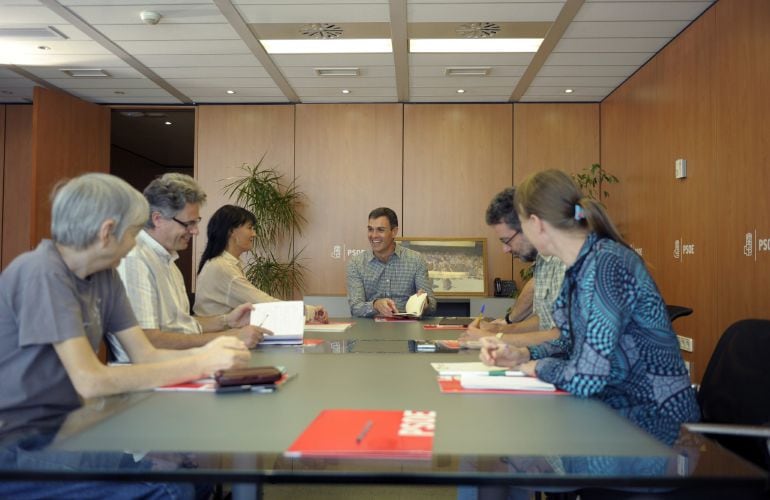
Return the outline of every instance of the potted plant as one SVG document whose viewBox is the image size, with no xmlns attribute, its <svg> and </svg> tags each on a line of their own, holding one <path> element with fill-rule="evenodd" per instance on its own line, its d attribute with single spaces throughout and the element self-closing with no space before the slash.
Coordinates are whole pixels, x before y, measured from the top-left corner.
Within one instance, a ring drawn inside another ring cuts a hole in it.
<svg viewBox="0 0 770 500">
<path fill-rule="evenodd" d="M 302 250 L 295 252 L 293 233 L 294 229 L 301 234 L 302 226 L 306 221 L 299 210 L 305 195 L 298 190 L 294 181 L 284 182 L 283 174 L 274 169 L 263 166 L 265 155 L 253 165 L 244 163 L 241 167 L 243 175 L 232 180 L 223 190 L 238 205 L 252 212 L 257 219 L 256 234 L 251 255 L 245 267 L 245 273 L 250 282 L 260 289 L 271 295 L 284 299 L 292 298 L 295 291 L 303 288 L 305 267 L 298 261 Z M 288 236 L 288 249 L 286 258 L 282 260 L 275 254 Z"/>
<path fill-rule="evenodd" d="M 598 162 L 590 166 L 585 168 L 580 172 L 573 174 L 573 178 L 585 195 L 601 203 L 603 199 L 609 197 L 609 193 L 605 188 L 606 184 L 618 183 L 619 179 L 615 176 L 606 172 Z"/>
</svg>

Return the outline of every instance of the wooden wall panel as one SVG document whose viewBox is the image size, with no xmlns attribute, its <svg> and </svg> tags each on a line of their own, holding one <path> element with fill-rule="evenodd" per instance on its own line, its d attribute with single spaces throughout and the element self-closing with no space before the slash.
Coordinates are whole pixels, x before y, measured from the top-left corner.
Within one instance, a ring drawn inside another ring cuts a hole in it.
<svg viewBox="0 0 770 500">
<path fill-rule="evenodd" d="M 512 272 L 510 257 L 501 253 L 494 233 L 486 224 L 484 219 L 487 206 L 493 196 L 512 182 L 512 104 L 418 104 L 404 106 L 404 207 L 401 216 L 404 236 L 455 237 L 487 237 L 488 278 L 488 294 L 492 294 L 492 281 L 494 277 L 510 279 Z"/>
<path fill-rule="evenodd" d="M 16 256 L 30 249 L 29 243 L 31 235 L 30 212 L 27 208 L 31 202 L 32 180 L 32 105 L 6 105 L 5 156 L 2 241 L 2 268 L 6 267 Z"/>
<path fill-rule="evenodd" d="M 514 143 L 513 147 L 514 161 L 514 182 L 518 183 L 531 173 L 550 168 L 555 168 L 571 172 L 575 172 L 599 162 L 599 105 L 594 103 L 588 104 L 551 104 L 517 103 L 514 107 Z"/>
<path fill-rule="evenodd" d="M 253 165 L 264 155 L 263 165 L 275 169 L 284 174 L 287 182 L 294 178 L 294 107 L 289 105 L 243 105 L 227 106 L 197 106 L 196 125 L 196 178 L 207 194 L 207 202 L 201 210 L 201 234 L 194 243 L 193 266 L 197 272 L 197 263 L 206 243 L 205 229 L 211 214 L 222 205 L 234 203 L 224 193 L 224 187 L 230 182 L 228 178 L 242 175 L 241 166 L 245 163 Z"/>
<path fill-rule="evenodd" d="M 36 87 L 33 94 L 32 155 L 32 196 L 31 210 L 32 232 L 29 244 L 33 248 L 41 238 L 50 237 L 50 195 L 52 187 L 60 180 L 73 177 L 86 172 L 109 172 L 110 130 L 110 112 L 109 108 L 85 102 L 62 92 Z"/>
<path fill-rule="evenodd" d="M 767 123 L 770 104 L 763 90 L 770 86 L 770 70 L 765 63 L 770 47 L 766 27 L 770 21 L 770 4 L 762 1 L 720 0 L 602 104 L 602 158 L 604 166 L 621 178 L 617 198 L 610 198 L 608 206 L 631 243 L 640 248 L 667 302 L 694 307 L 695 315 L 675 321 L 675 331 L 695 340 L 695 352 L 684 357 L 693 362 L 693 380 L 699 380 L 719 336 L 730 323 L 744 317 L 770 317 L 770 293 L 765 285 L 770 259 L 770 226 L 764 216 L 768 211 L 766 170 L 769 148 L 765 145 L 770 127 Z M 674 180 L 674 161 L 679 157 L 688 161 L 688 177 L 684 180 Z M 751 244 L 747 248 L 747 235 L 751 235 Z"/>
<path fill-rule="evenodd" d="M 514 184 L 518 184 L 528 175 L 534 172 L 550 168 L 555 168 L 571 172 L 576 172 L 600 161 L 599 118 L 599 104 L 527 104 L 516 103 L 513 110 L 513 174 Z M 520 282 L 520 269 L 525 266 L 519 261 L 514 260 L 514 277 Z"/>
<path fill-rule="evenodd" d="M 770 83 L 770 3 L 765 0 L 721 0 L 714 8 L 716 21 L 714 31 L 718 39 L 714 52 L 714 94 L 719 97 L 715 115 L 718 141 L 715 163 L 716 187 L 713 205 L 718 215 L 716 230 L 717 264 L 711 273 L 719 293 L 716 303 L 717 313 L 715 327 L 721 331 L 737 320 L 751 317 L 770 318 L 770 216 L 770 148 L 767 143 L 770 136 L 770 99 L 767 94 Z"/>
<path fill-rule="evenodd" d="M 402 136 L 403 108 L 401 104 L 301 104 L 296 106 L 296 173 L 298 185 L 307 195 L 307 227 L 301 236 L 297 237 L 297 249 L 305 247 L 302 254 L 310 271 L 306 277 L 306 294 L 346 294 L 345 271 L 346 261 L 352 252 L 369 248 L 366 231 L 368 213 L 375 207 L 387 206 L 397 211 L 402 232 L 413 230 L 411 221 L 405 216 L 402 201 Z"/>
</svg>

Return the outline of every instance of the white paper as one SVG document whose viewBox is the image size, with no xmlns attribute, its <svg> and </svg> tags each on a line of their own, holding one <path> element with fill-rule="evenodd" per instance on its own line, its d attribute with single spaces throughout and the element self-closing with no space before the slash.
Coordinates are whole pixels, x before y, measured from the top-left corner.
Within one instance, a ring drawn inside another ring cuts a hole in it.
<svg viewBox="0 0 770 500">
<path fill-rule="evenodd" d="M 523 377 L 524 373 L 517 370 L 506 370 L 503 368 L 486 365 L 481 362 L 457 362 L 455 363 L 431 363 L 431 365 L 441 376 L 456 376 L 468 374 L 483 375 L 488 375 L 492 372 L 500 372 L 504 370 L 506 377 Z"/>
<path fill-rule="evenodd" d="M 272 331 L 274 335 L 264 335 L 263 344 L 301 344 L 303 337 L 305 318 L 303 301 L 278 301 L 253 304 L 254 308 L 251 313 L 250 323 Z"/>
<path fill-rule="evenodd" d="M 469 389 L 485 389 L 508 390 L 547 391 L 556 391 L 555 386 L 533 377 L 519 377 L 497 376 L 465 374 L 460 377 L 461 387 Z"/>
<path fill-rule="evenodd" d="M 317 323 L 304 324 L 304 332 L 343 332 L 350 328 L 353 323 L 329 323 L 327 324 Z"/>
</svg>

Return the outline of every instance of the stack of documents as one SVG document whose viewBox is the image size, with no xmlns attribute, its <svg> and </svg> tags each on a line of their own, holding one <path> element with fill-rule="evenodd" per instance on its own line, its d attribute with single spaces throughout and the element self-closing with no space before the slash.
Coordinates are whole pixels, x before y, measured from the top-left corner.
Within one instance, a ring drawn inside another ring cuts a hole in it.
<svg viewBox="0 0 770 500">
<path fill-rule="evenodd" d="M 556 391 L 554 384 L 547 383 L 533 377 L 523 376 L 498 376 L 465 374 L 460 377 L 460 383 L 463 388 L 470 389 L 480 389 L 526 391 Z"/>
<path fill-rule="evenodd" d="M 309 323 L 304 325 L 304 332 L 343 332 L 350 328 L 354 324 L 349 322 L 333 322 L 325 324 L 319 323 Z"/>
<path fill-rule="evenodd" d="M 431 366 L 437 371 L 439 375 L 446 376 L 479 375 L 489 375 L 513 377 L 524 377 L 524 373 L 517 370 L 508 370 L 503 368 L 485 365 L 481 362 L 459 362 L 455 363 L 431 363 Z"/>
</svg>

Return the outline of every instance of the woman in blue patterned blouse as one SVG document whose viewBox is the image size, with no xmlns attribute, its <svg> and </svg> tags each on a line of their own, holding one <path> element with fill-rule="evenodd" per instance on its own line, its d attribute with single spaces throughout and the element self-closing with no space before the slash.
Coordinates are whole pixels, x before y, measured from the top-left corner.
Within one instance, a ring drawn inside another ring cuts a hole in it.
<svg viewBox="0 0 770 500">
<path fill-rule="evenodd" d="M 485 363 L 517 367 L 526 373 L 546 381 L 579 397 L 593 397 L 601 400 L 664 442 L 673 444 L 683 422 L 697 421 L 700 415 L 687 371 L 661 295 L 641 259 L 623 240 L 600 203 L 583 196 L 579 188 L 566 173 L 556 170 L 547 170 L 531 175 L 516 188 L 515 203 L 524 234 L 541 254 L 558 256 L 568 267 L 559 297 L 554 304 L 553 317 L 561 333 L 557 340 L 525 348 L 510 347 L 494 338 L 486 339 L 480 357 Z"/>
</svg>

